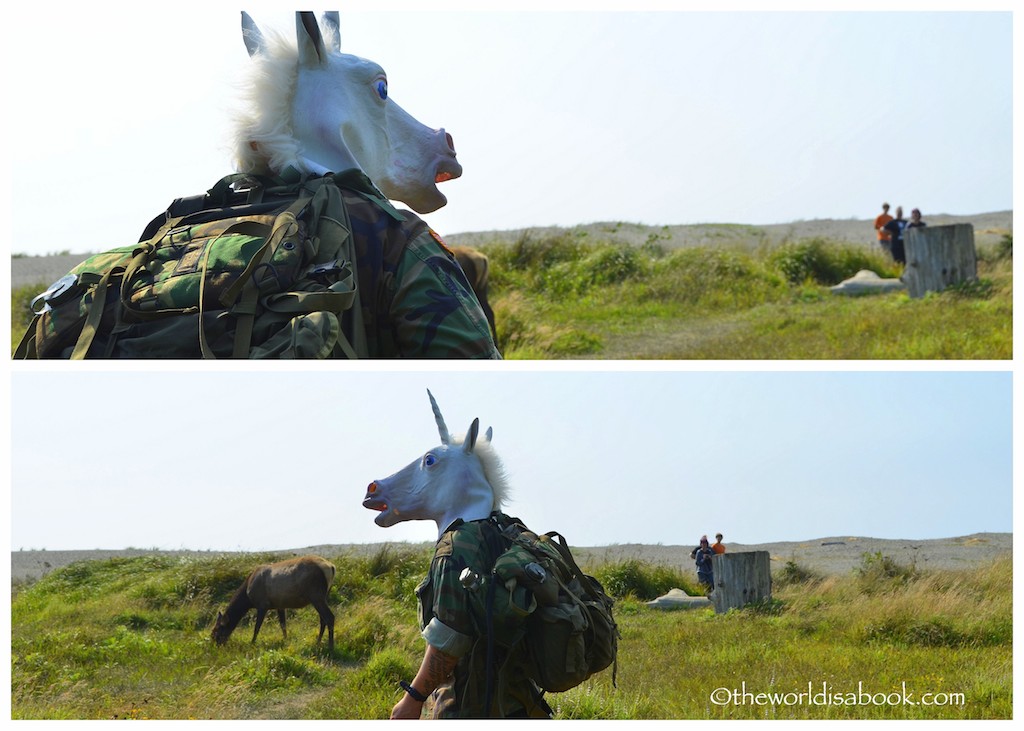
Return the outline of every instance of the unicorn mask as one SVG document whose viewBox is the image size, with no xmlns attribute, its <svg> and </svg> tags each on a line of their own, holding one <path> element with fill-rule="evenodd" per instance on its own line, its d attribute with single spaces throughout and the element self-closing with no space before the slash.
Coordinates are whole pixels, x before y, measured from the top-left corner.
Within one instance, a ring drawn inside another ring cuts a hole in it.
<svg viewBox="0 0 1024 731">
<path fill-rule="evenodd" d="M 290 167 L 302 173 L 322 174 L 360 168 L 388 198 L 406 203 L 417 213 L 429 213 L 445 205 L 447 200 L 436 184 L 462 176 L 462 167 L 457 161 L 452 137 L 443 129 L 431 129 L 416 120 L 390 99 L 386 72 L 374 62 L 340 52 L 339 17 L 337 12 L 325 13 L 319 26 L 311 12 L 296 12 L 296 45 L 291 45 L 279 36 L 265 36 L 247 13 L 242 13 L 243 40 L 254 64 L 251 91 L 251 112 L 239 121 L 236 161 L 239 171 L 278 174 Z"/>
<path fill-rule="evenodd" d="M 362 506 L 379 512 L 374 521 L 384 528 L 409 520 L 433 520 L 437 525 L 439 535 L 458 518 L 467 521 L 483 519 L 503 503 L 507 490 L 505 479 L 500 460 L 491 448 L 492 430 L 488 427 L 483 439 L 479 439 L 479 419 L 474 419 L 465 437 L 461 439 L 451 437 L 435 400 L 428 389 L 428 393 L 442 443 L 389 477 L 376 480 L 368 486 Z"/>
</svg>

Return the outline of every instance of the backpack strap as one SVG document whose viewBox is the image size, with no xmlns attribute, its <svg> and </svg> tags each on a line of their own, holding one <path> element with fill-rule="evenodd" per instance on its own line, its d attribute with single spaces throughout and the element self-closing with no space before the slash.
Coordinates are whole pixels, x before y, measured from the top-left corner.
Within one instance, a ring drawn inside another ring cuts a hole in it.
<svg viewBox="0 0 1024 731">
<path fill-rule="evenodd" d="M 156 216 L 145 228 L 139 238 L 139 243 L 154 239 L 158 231 L 170 221 L 176 221 L 204 210 L 230 205 L 233 192 L 232 187 L 237 183 L 249 183 L 251 187 L 247 191 L 247 203 L 259 203 L 263 198 L 264 190 L 273 185 L 282 184 L 281 180 L 250 174 L 234 173 L 222 178 L 204 193 L 174 199 L 164 212 Z"/>
<path fill-rule="evenodd" d="M 222 303 L 232 293 L 231 303 L 238 298 L 237 288 L 239 284 L 248 285 L 240 302 L 232 311 L 238 314 L 232 358 L 244 358 L 248 355 L 256 309 L 256 300 L 258 296 L 258 288 L 250 278 L 258 264 L 262 263 L 268 251 L 274 251 L 268 246 L 274 241 L 279 241 L 292 229 L 275 225 L 271 230 L 265 225 L 250 221 L 243 221 L 229 227 L 207 246 L 204 252 L 199 291 L 199 309 L 198 330 L 201 354 L 204 359 L 212 359 L 216 358 L 206 339 L 203 318 L 205 303 L 205 287 L 207 279 L 209 256 L 217 239 L 230 234 L 245 233 L 266 237 L 265 243 L 255 255 L 234 285 L 221 296 Z"/>
<path fill-rule="evenodd" d="M 88 353 L 99 327 L 105 307 L 107 293 L 111 280 L 115 273 L 119 275 L 124 272 L 124 267 L 113 267 L 102 276 L 92 293 L 92 300 L 85 323 L 71 355 L 71 359 L 84 359 Z"/>
<path fill-rule="evenodd" d="M 485 601 L 486 668 L 485 702 L 485 717 L 490 717 L 492 710 L 496 685 L 495 670 L 496 659 L 495 654 L 495 643 L 493 627 L 495 595 L 497 584 L 497 578 L 493 571 L 494 564 L 498 557 L 508 546 L 510 542 L 505 536 L 502 524 L 508 518 L 496 510 L 482 524 L 482 534 L 487 546 L 488 564 L 487 569 L 490 573 Z"/>
<path fill-rule="evenodd" d="M 23 360 L 26 359 L 38 359 L 38 354 L 36 348 L 36 328 L 41 317 L 39 314 L 35 314 L 26 330 L 13 355 L 13 359 Z"/>
<path fill-rule="evenodd" d="M 495 647 L 493 627 L 496 582 L 493 574 L 488 582 L 485 603 L 486 671 L 485 699 L 484 703 L 485 717 L 490 717 L 492 709 L 495 686 L 494 668 L 495 658 Z M 487 571 L 493 571 L 493 563 L 501 549 L 501 535 L 493 515 L 482 523 L 482 534 L 488 547 L 489 565 Z"/>
<path fill-rule="evenodd" d="M 594 590 L 589 581 L 583 581 L 584 574 L 575 561 L 569 549 L 566 539 L 560 533 L 553 531 L 544 534 L 556 549 L 577 578 L 587 596 L 596 601 L 600 601 L 600 597 Z"/>
</svg>

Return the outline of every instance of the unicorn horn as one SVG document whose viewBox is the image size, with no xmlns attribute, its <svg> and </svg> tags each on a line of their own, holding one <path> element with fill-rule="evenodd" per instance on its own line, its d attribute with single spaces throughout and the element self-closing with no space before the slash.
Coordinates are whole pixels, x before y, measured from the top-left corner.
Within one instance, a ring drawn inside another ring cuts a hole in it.
<svg viewBox="0 0 1024 731">
<path fill-rule="evenodd" d="M 433 411 L 442 443 L 442 445 L 448 445 L 450 441 L 449 433 L 436 401 L 428 388 L 427 390 Z"/>
</svg>

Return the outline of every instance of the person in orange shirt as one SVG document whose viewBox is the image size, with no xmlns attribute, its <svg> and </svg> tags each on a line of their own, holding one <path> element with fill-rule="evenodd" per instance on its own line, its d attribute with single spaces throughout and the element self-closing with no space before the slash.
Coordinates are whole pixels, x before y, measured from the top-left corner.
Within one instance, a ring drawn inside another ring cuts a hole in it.
<svg viewBox="0 0 1024 731">
<path fill-rule="evenodd" d="M 722 543 L 723 535 L 720 533 L 716 533 L 716 541 L 711 547 L 713 551 L 717 554 L 721 554 L 725 553 L 726 549 L 725 545 Z"/>
<path fill-rule="evenodd" d="M 892 248 L 891 233 L 885 228 L 886 224 L 894 219 L 889 214 L 890 205 L 886 202 L 882 204 L 883 212 L 876 217 L 874 225 L 876 231 L 878 243 L 888 255 L 892 255 Z"/>
</svg>

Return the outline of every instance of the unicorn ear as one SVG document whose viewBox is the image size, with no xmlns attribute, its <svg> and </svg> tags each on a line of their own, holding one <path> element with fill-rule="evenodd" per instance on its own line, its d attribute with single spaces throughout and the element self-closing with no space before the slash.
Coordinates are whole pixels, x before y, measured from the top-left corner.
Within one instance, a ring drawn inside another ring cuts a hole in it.
<svg viewBox="0 0 1024 731">
<path fill-rule="evenodd" d="M 306 11 L 296 12 L 296 31 L 300 65 L 309 67 L 321 65 L 327 59 L 327 51 L 318 25 L 313 13 Z"/>
<path fill-rule="evenodd" d="M 479 419 L 477 418 L 473 420 L 463 444 L 463 449 L 464 453 L 468 454 L 472 453 L 475 446 L 479 431 Z"/>
<path fill-rule="evenodd" d="M 450 441 L 449 433 L 436 401 L 431 393 L 429 389 L 427 389 L 432 408 L 438 428 L 442 444 L 443 445 L 448 445 Z"/>
<path fill-rule="evenodd" d="M 485 434 L 485 441 L 489 443 L 492 441 L 493 433 L 493 429 L 492 427 L 488 427 Z"/>
<path fill-rule="evenodd" d="M 322 14 L 321 22 L 323 27 L 327 33 L 332 52 L 340 53 L 340 21 L 338 11 L 328 11 Z"/>
<path fill-rule="evenodd" d="M 254 56 L 263 51 L 265 47 L 265 40 L 262 33 L 251 17 L 247 12 L 242 11 L 241 16 L 241 21 L 243 40 L 250 57 Z"/>
</svg>

